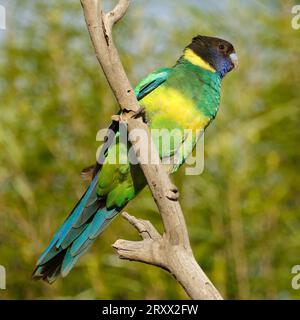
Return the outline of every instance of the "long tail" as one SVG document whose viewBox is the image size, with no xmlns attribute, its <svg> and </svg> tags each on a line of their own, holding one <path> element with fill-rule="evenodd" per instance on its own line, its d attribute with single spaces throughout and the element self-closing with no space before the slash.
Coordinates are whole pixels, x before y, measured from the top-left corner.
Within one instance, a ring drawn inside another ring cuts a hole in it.
<svg viewBox="0 0 300 320">
<path fill-rule="evenodd" d="M 94 241 L 103 231 L 119 212 L 121 208 L 116 208 L 110 210 L 106 208 L 104 200 L 97 197 L 96 191 L 99 172 L 93 179 L 90 185 L 71 213 L 54 236 L 46 249 L 39 258 L 36 268 L 32 274 L 33 279 L 42 279 L 52 284 L 59 276 L 65 277 L 71 270 L 79 259 L 90 247 Z"/>
</svg>

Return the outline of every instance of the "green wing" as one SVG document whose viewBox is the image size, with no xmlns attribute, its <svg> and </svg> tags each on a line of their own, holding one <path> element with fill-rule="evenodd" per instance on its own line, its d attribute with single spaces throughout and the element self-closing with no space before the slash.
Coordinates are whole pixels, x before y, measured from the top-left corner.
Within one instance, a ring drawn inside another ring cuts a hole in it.
<svg viewBox="0 0 300 320">
<path fill-rule="evenodd" d="M 136 87 L 134 91 L 137 98 L 139 100 L 143 99 L 143 98 L 167 80 L 172 70 L 171 68 L 160 68 L 150 74 L 142 80 L 140 82 Z"/>
<path fill-rule="evenodd" d="M 117 133 L 114 140 L 111 145 L 106 151 L 104 163 L 99 174 L 97 192 L 98 196 L 102 199 L 105 198 L 107 208 L 112 208 L 116 207 L 120 208 L 124 206 L 144 187 L 145 181 L 142 173 L 138 165 L 134 166 L 130 166 L 127 156 L 127 146 L 121 140 L 118 133 Z M 166 81 L 172 69 L 166 68 L 161 68 L 151 73 L 139 83 L 135 89 L 135 93 L 139 101 Z M 121 160 L 116 163 L 112 163 L 114 159 Z"/>
</svg>

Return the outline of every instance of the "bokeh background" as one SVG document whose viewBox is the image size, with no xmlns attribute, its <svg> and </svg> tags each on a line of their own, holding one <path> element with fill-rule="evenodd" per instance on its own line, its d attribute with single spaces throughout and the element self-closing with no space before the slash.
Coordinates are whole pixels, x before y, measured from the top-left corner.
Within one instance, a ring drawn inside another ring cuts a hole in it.
<svg viewBox="0 0 300 320">
<path fill-rule="evenodd" d="M 199 176 L 185 176 L 183 169 L 173 177 L 181 193 L 181 199 L 196 259 L 226 299 L 298 299 L 300 292 L 291 288 L 291 266 L 300 263 L 300 178 L 299 174 L 300 152 L 300 64 L 300 31 L 291 28 L 293 1 L 150 0 L 134 0 L 127 15 L 116 27 L 115 36 L 124 65 L 133 84 L 157 67 L 172 66 L 194 35 L 201 34 L 223 37 L 234 44 L 239 56 L 240 69 L 226 77 L 223 87 L 222 105 L 216 121 L 207 131 L 205 138 L 205 172 Z M 0 262 L 7 270 L 7 290 L 0 292 L 1 299 L 185 299 L 185 293 L 169 274 L 157 268 L 138 263 L 119 260 L 111 245 L 117 238 L 138 239 L 137 232 L 121 218 L 117 218 L 68 277 L 50 286 L 42 282 L 33 282 L 30 278 L 36 259 L 85 189 L 87 184 L 80 177 L 80 169 L 94 162 L 99 143 L 95 139 L 97 131 L 108 126 L 111 116 L 119 109 L 98 66 L 85 25 L 79 0 L 52 1 L 10 0 L 0 2 L 7 9 L 7 30 L 0 32 Z M 131 214 L 150 219 L 161 231 L 161 223 L 149 191 L 145 191 L 126 208 Z M 116 2 L 106 1 L 107 9 Z"/>
</svg>

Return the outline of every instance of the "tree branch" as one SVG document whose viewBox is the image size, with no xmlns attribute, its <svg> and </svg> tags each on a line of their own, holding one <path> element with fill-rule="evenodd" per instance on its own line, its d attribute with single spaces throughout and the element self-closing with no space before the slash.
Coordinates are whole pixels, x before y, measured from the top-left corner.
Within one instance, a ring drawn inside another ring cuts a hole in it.
<svg viewBox="0 0 300 320">
<path fill-rule="evenodd" d="M 121 118 L 127 123 L 130 140 L 136 153 L 140 155 L 139 162 L 147 181 L 162 218 L 164 229 L 164 234 L 160 235 L 149 221 L 140 220 L 125 213 L 123 215 L 138 231 L 142 237 L 142 241 L 133 241 L 119 240 L 113 245 L 117 250 L 120 258 L 142 262 L 158 266 L 170 272 L 183 287 L 188 295 L 194 299 L 222 299 L 220 294 L 207 277 L 197 263 L 193 255 L 183 214 L 178 199 L 178 190 L 171 182 L 167 173 L 161 165 L 159 156 L 147 126 L 141 118 L 135 119 L 140 107 L 133 90 L 124 70 L 112 37 L 112 29 L 115 23 L 123 17 L 129 5 L 129 0 L 120 0 L 114 9 L 107 14 L 102 11 L 102 0 L 81 0 L 86 22 L 96 55 L 111 88 L 122 111 Z M 146 143 L 134 140 L 131 136 L 135 129 L 145 130 L 147 137 Z M 151 154 L 144 152 L 147 147 Z M 149 155 L 151 160 L 149 164 Z"/>
<path fill-rule="evenodd" d="M 122 18 L 125 14 L 127 10 L 129 5 L 129 1 L 127 0 L 120 0 L 114 9 L 107 14 L 106 16 L 109 22 L 109 24 L 110 28 Z"/>
</svg>

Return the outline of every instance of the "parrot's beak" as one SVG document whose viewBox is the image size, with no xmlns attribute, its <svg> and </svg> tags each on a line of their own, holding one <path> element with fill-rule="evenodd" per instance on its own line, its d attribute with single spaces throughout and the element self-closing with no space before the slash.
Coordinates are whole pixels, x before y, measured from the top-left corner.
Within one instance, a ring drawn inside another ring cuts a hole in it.
<svg viewBox="0 0 300 320">
<path fill-rule="evenodd" d="M 238 67 L 238 58 L 236 53 L 231 53 L 229 56 L 234 67 L 234 69 L 237 69 Z"/>
</svg>

